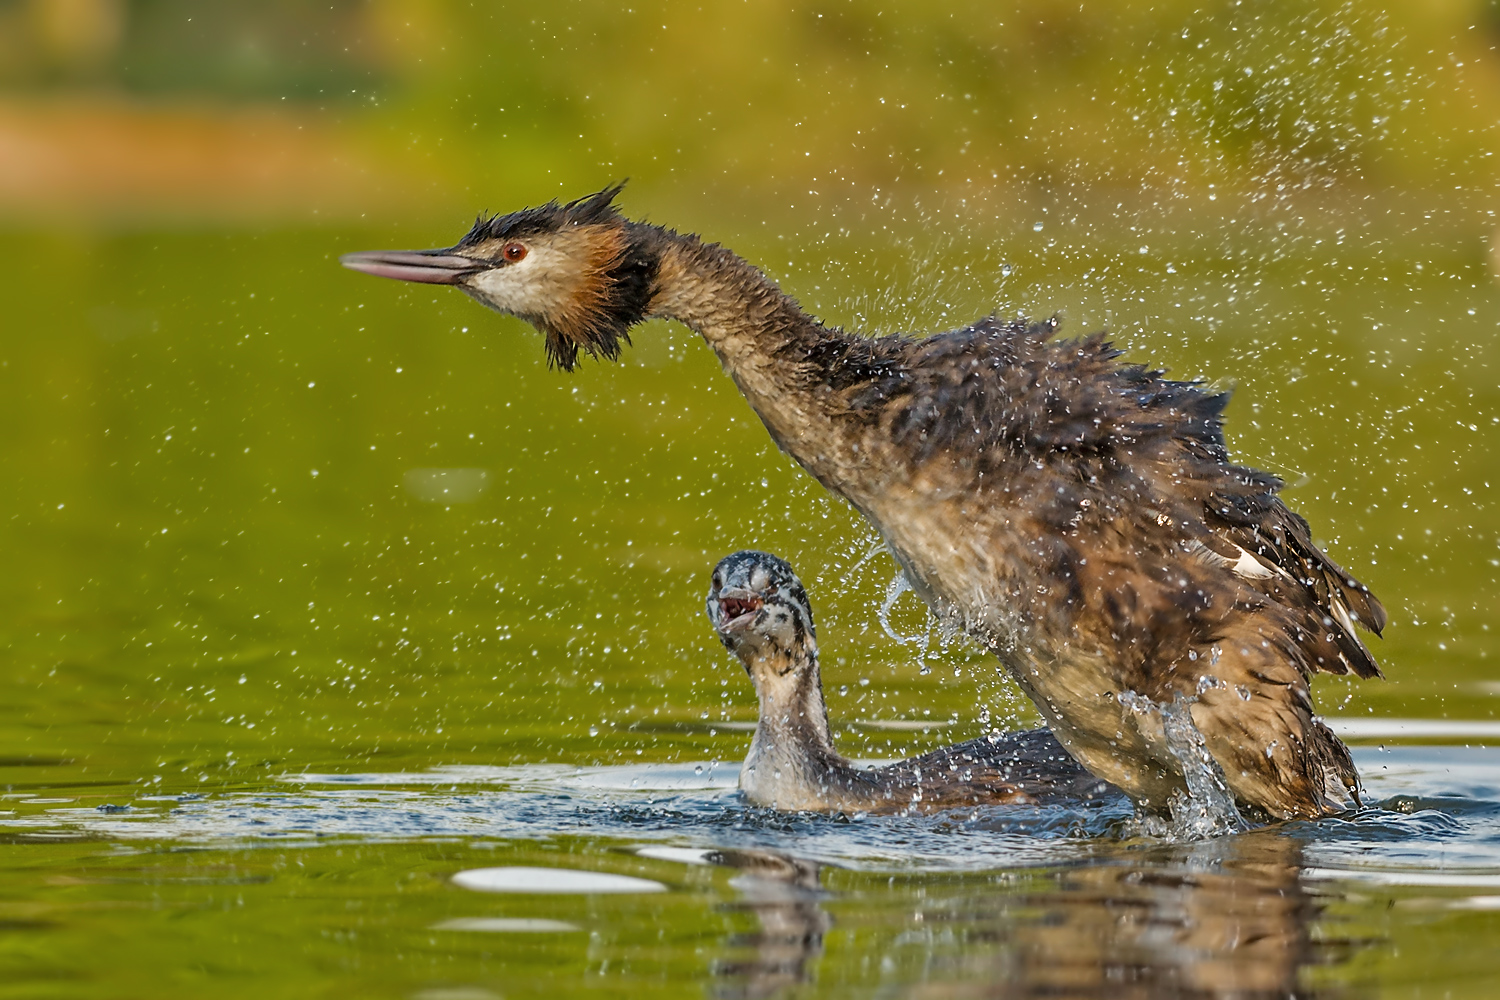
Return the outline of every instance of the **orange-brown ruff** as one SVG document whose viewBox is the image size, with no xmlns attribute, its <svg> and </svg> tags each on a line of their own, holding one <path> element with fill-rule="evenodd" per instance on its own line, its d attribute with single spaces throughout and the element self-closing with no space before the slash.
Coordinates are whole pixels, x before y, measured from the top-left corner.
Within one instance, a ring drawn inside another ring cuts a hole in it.
<svg viewBox="0 0 1500 1000">
<path fill-rule="evenodd" d="M 1055 325 L 987 320 L 937 336 L 866 338 L 821 325 L 756 269 L 725 248 L 616 214 L 612 188 L 590 198 L 480 222 L 459 246 L 437 252 L 349 254 L 345 265 L 384 276 L 456 285 L 493 308 L 529 319 L 547 333 L 551 358 L 570 369 L 579 349 L 613 358 L 628 327 L 650 316 L 677 319 L 702 335 L 780 446 L 830 490 L 847 498 L 879 529 L 915 589 L 940 617 L 991 648 L 1035 703 L 1059 740 L 1092 771 L 1158 811 L 1184 786 L 1182 766 L 1165 732 L 1163 708 L 1186 709 L 1236 799 L 1273 817 L 1313 817 L 1346 808 L 1359 784 L 1348 750 L 1313 715 L 1308 679 L 1316 671 L 1380 675 L 1355 626 L 1379 633 L 1387 620 L 1379 601 L 1314 545 L 1306 522 L 1280 502 L 1277 477 L 1230 463 L 1220 424 L 1227 397 L 1126 363 L 1102 336 L 1054 340 Z M 520 265 L 502 256 L 512 242 L 523 249 Z"/>
</svg>

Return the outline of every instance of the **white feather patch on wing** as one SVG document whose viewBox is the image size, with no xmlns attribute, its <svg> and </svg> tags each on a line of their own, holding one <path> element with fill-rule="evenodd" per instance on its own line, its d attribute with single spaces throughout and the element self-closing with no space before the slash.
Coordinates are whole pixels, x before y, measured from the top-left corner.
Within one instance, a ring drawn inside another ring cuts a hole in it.
<svg viewBox="0 0 1500 1000">
<path fill-rule="evenodd" d="M 1239 553 L 1238 559 L 1231 559 L 1218 553 L 1201 542 L 1195 540 L 1187 543 L 1187 548 L 1204 563 L 1217 568 L 1227 569 L 1244 579 L 1266 579 L 1281 571 L 1279 567 L 1268 566 L 1239 545 L 1234 546 Z"/>
<path fill-rule="evenodd" d="M 1235 574 L 1248 579 L 1264 579 L 1273 576 L 1273 570 L 1243 548 L 1239 546 L 1240 557 L 1230 568 Z"/>
<path fill-rule="evenodd" d="M 1234 564 L 1231 560 L 1217 553 L 1201 542 L 1196 540 L 1192 540 L 1185 543 L 1185 548 L 1202 562 L 1207 565 L 1218 568 L 1227 568 Z"/>
<path fill-rule="evenodd" d="M 1348 634 L 1354 635 L 1354 625 L 1346 603 L 1339 595 L 1335 594 L 1330 597 L 1329 608 L 1333 617 Z"/>
</svg>

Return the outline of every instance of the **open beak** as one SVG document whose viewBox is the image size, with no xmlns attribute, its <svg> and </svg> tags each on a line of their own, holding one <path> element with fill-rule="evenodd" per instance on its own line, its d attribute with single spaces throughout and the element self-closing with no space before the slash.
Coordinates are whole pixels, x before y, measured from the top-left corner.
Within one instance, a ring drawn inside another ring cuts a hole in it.
<svg viewBox="0 0 1500 1000">
<path fill-rule="evenodd" d="M 749 626 L 753 622 L 763 606 L 762 598 L 754 592 L 747 590 L 732 589 L 723 591 L 719 594 L 720 614 L 718 632 L 727 633 L 741 630 Z"/>
<path fill-rule="evenodd" d="M 442 249 L 425 251 L 378 251 L 351 253 L 341 256 L 340 263 L 347 268 L 377 276 L 415 282 L 437 284 L 457 284 L 469 275 L 485 269 L 486 264 Z"/>
</svg>

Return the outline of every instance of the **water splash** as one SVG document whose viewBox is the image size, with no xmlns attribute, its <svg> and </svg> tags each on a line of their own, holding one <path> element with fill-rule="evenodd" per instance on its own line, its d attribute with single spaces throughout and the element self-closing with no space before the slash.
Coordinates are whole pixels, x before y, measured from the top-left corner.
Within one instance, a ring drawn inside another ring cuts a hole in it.
<svg viewBox="0 0 1500 1000">
<path fill-rule="evenodd" d="M 926 659 L 931 643 L 931 628 L 932 618 L 929 611 L 924 614 L 922 631 L 909 635 L 901 633 L 891 624 L 890 615 L 895 605 L 903 594 L 914 591 L 904 573 L 898 572 L 890 582 L 878 613 L 878 618 L 884 632 L 892 639 L 905 645 L 911 645 L 917 647 L 917 657 L 920 673 L 924 675 L 930 673 L 931 668 Z"/>
<path fill-rule="evenodd" d="M 890 551 L 883 538 L 877 536 L 872 539 L 867 540 L 866 549 L 862 556 L 845 571 L 843 575 L 847 578 L 851 578 L 871 560 L 879 555 Z"/>
<path fill-rule="evenodd" d="M 1168 750 L 1180 765 L 1187 791 L 1175 793 L 1169 803 L 1170 821 L 1147 815 L 1138 815 L 1135 822 L 1142 834 L 1175 841 L 1198 840 L 1242 832 L 1251 828 L 1239 812 L 1219 764 L 1207 750 L 1202 734 L 1193 722 L 1190 709 L 1197 697 L 1177 694 L 1171 703 L 1158 702 L 1130 690 L 1120 696 L 1121 703 L 1138 714 L 1159 716 Z"/>
</svg>

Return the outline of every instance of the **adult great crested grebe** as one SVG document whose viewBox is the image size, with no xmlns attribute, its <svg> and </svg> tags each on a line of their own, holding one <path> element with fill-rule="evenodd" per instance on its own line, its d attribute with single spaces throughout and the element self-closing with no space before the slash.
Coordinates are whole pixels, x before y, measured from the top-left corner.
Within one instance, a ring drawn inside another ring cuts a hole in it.
<svg viewBox="0 0 1500 1000">
<path fill-rule="evenodd" d="M 1380 675 L 1355 626 L 1379 633 L 1387 619 L 1379 601 L 1313 544 L 1307 523 L 1281 503 L 1277 477 L 1231 464 L 1220 427 L 1227 396 L 1126 363 L 1100 334 L 1071 342 L 1053 339 L 1054 325 L 984 319 L 966 328 L 923 338 L 859 336 L 820 324 L 748 262 L 720 246 L 619 215 L 612 188 L 583 199 L 479 220 L 457 245 L 445 250 L 346 254 L 344 266 L 380 276 L 456 286 L 482 303 L 538 327 L 554 364 L 571 370 L 580 351 L 616 359 L 632 326 L 651 316 L 677 319 L 704 337 L 779 446 L 829 489 L 845 497 L 878 528 L 912 586 L 943 621 L 967 631 L 996 654 L 1071 753 L 1090 770 L 1158 812 L 1185 783 L 1166 717 L 1185 708 L 1236 799 L 1277 818 L 1312 817 L 1339 811 L 1357 795 L 1358 777 L 1346 748 L 1313 714 L 1309 680 L 1316 671 Z"/>
<path fill-rule="evenodd" d="M 721 642 L 743 663 L 759 698 L 759 719 L 738 783 L 751 804 L 784 810 L 846 812 L 913 812 L 977 805 L 1033 802 L 1040 798 L 1089 799 L 1111 794 L 1109 786 L 1084 770 L 1046 729 L 984 737 L 876 768 L 859 768 L 834 749 L 822 691 L 815 628 L 807 592 L 788 563 L 772 554 L 744 550 L 722 559 L 713 571 L 706 612 Z"/>
</svg>

